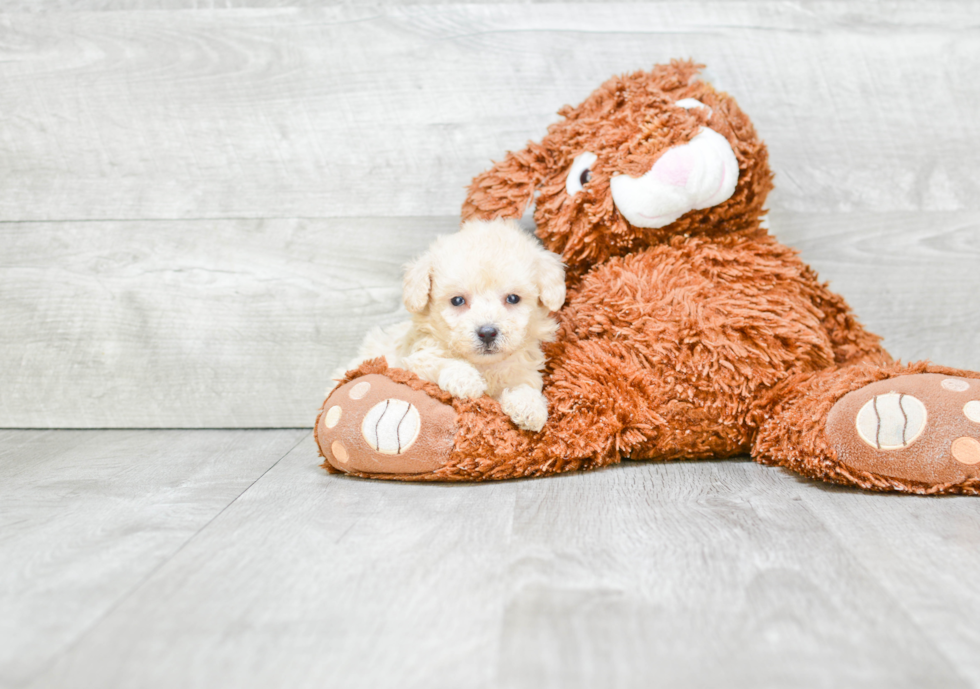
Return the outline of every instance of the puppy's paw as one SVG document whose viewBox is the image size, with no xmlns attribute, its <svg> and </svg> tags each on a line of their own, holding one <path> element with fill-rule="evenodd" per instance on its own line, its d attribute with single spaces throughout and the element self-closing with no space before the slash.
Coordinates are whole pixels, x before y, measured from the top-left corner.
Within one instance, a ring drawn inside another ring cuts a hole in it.
<svg viewBox="0 0 980 689">
<path fill-rule="evenodd" d="M 443 368 L 439 375 L 438 382 L 439 387 L 458 398 L 476 398 L 482 396 L 487 390 L 486 382 L 474 366 L 464 362 L 453 362 Z"/>
<path fill-rule="evenodd" d="M 547 401 L 543 394 L 528 385 L 524 384 L 504 390 L 499 399 L 502 409 L 514 422 L 519 428 L 536 432 L 541 430 L 545 424 L 548 414 Z"/>
</svg>

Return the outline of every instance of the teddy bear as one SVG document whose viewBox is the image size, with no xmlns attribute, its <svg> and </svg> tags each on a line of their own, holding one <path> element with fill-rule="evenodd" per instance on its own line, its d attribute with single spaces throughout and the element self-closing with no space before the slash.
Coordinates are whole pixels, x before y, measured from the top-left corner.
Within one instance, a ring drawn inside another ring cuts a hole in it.
<svg viewBox="0 0 980 689">
<path fill-rule="evenodd" d="M 806 477 L 868 489 L 927 494 L 980 492 L 980 374 L 926 363 L 897 363 L 810 267 L 767 231 L 764 202 L 774 183 L 766 147 L 734 99 L 700 78 L 701 64 L 678 60 L 609 79 L 576 107 L 564 106 L 543 139 L 505 157 L 471 181 L 462 211 L 463 219 L 520 218 L 532 203 L 538 239 L 566 263 L 567 300 L 557 313 L 558 337 L 546 346 L 545 390 L 549 419 L 540 433 L 517 428 L 492 398 L 460 399 L 379 358 L 348 372 L 322 405 L 314 431 L 325 469 L 361 477 L 410 481 L 471 481 L 530 477 L 597 468 L 628 460 L 715 459 L 749 455 L 759 463 L 784 467 Z"/>
</svg>

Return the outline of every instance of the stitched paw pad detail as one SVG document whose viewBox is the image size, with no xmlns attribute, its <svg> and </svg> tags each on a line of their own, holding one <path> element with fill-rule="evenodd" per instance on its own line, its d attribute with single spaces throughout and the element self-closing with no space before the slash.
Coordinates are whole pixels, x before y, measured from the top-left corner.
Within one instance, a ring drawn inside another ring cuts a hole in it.
<svg viewBox="0 0 980 689">
<path fill-rule="evenodd" d="M 937 374 L 913 374 L 876 382 L 845 395 L 833 407 L 827 419 L 827 437 L 844 466 L 885 477 L 918 482 L 929 485 L 952 484 L 980 476 L 980 381 Z"/>
<path fill-rule="evenodd" d="M 371 374 L 354 380 L 334 390 L 326 401 L 315 430 L 318 445 L 330 466 L 341 471 L 367 474 L 416 475 L 428 473 L 445 465 L 452 449 L 456 427 L 455 412 L 453 408 L 405 385 L 395 383 L 383 375 Z"/>
<path fill-rule="evenodd" d="M 893 450 L 907 447 L 913 443 L 925 429 L 928 414 L 925 405 L 915 397 L 901 393 L 889 392 L 874 397 L 863 405 L 856 418 L 856 429 L 861 439 L 870 446 L 880 450 Z"/>
<path fill-rule="evenodd" d="M 418 437 L 421 425 L 417 408 L 408 402 L 394 398 L 389 398 L 374 405 L 365 416 L 361 425 L 362 436 L 370 448 L 383 454 L 392 455 L 401 454 L 410 449 Z"/>
</svg>

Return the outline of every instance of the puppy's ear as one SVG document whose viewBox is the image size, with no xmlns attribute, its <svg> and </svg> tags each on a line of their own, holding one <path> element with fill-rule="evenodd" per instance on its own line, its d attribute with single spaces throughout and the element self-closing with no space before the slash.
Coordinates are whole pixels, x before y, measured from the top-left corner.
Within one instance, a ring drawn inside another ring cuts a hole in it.
<svg viewBox="0 0 980 689">
<path fill-rule="evenodd" d="M 504 159 L 496 163 L 488 170 L 475 177 L 469 187 L 461 212 L 463 221 L 473 219 L 486 220 L 498 218 L 521 218 L 545 174 L 553 165 L 550 152 L 542 145 L 532 142 L 520 152 L 509 152 Z"/>
<path fill-rule="evenodd" d="M 431 287 L 431 277 L 432 261 L 428 253 L 407 264 L 403 281 L 403 302 L 407 310 L 412 313 L 419 313 L 424 310 L 429 300 L 429 294 Z"/>
<path fill-rule="evenodd" d="M 559 256 L 549 251 L 543 251 L 537 262 L 537 283 L 539 290 L 540 300 L 549 311 L 558 311 L 564 303 L 566 295 L 565 274 L 564 267 Z"/>
</svg>

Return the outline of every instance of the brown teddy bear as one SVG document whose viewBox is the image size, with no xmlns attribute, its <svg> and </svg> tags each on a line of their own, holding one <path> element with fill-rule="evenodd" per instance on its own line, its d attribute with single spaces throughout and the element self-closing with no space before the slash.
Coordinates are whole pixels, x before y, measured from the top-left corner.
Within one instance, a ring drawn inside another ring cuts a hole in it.
<svg viewBox="0 0 980 689">
<path fill-rule="evenodd" d="M 549 403 L 548 422 L 540 433 L 519 430 L 492 399 L 457 400 L 433 384 L 376 359 L 350 371 L 324 403 L 314 433 L 328 470 L 364 477 L 432 481 L 504 479 L 595 468 L 629 459 L 690 459 L 731 457 L 748 453 L 760 463 L 785 466 L 806 476 L 865 488 L 923 493 L 979 493 L 980 485 L 980 374 L 921 363 L 905 366 L 895 363 L 849 309 L 793 252 L 768 234 L 763 224 L 764 202 L 773 184 L 766 148 L 733 98 L 698 79 L 699 65 L 679 61 L 608 80 L 577 107 L 565 106 L 542 140 L 506 157 L 472 182 L 463 209 L 464 218 L 520 217 L 532 201 L 539 239 L 567 263 L 568 298 L 558 314 L 558 340 L 546 346 L 545 393 Z"/>
</svg>

